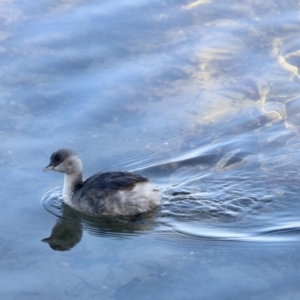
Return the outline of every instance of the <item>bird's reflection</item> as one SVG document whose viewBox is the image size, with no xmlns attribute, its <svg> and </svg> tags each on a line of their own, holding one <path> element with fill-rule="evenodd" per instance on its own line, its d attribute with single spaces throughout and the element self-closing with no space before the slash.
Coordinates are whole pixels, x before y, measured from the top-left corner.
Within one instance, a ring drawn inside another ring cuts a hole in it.
<svg viewBox="0 0 300 300">
<path fill-rule="evenodd" d="M 62 216 L 59 216 L 52 230 L 51 234 L 48 238 L 42 239 L 42 241 L 48 243 L 50 247 L 54 250 L 60 251 L 64 251 L 69 250 L 79 243 L 82 237 L 82 231 L 83 233 L 82 225 L 75 211 L 70 208 L 62 203 L 61 212 L 62 210 Z"/>
<path fill-rule="evenodd" d="M 48 243 L 49 245 L 53 250 L 62 251 L 70 250 L 72 248 L 78 243 L 79 243 L 82 237 L 82 226 L 80 222 L 73 222 L 65 220 L 58 220 L 54 227 L 53 228 L 51 234 L 48 238 L 42 239 L 42 241 Z"/>
<path fill-rule="evenodd" d="M 72 249 L 77 244 L 80 242 L 83 234 L 84 229 L 93 235 L 105 237 L 103 236 L 112 237 L 125 238 L 151 230 L 155 225 L 153 218 L 157 211 L 153 211 L 145 214 L 128 217 L 116 218 L 108 218 L 90 217 L 82 214 L 62 203 L 62 215 L 58 217 L 56 223 L 52 229 L 51 235 L 47 238 L 42 239 L 42 242 L 46 242 L 53 250 L 60 251 L 64 251 Z"/>
</svg>

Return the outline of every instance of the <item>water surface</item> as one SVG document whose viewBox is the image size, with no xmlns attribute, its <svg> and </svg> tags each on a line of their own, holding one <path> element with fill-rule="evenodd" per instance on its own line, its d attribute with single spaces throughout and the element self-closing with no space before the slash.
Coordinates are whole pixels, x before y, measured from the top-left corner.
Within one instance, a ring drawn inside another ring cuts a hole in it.
<svg viewBox="0 0 300 300">
<path fill-rule="evenodd" d="M 299 176 L 299 111 L 300 107 L 299 62 L 299 1 L 266 1 L 262 3 L 255 1 L 169 1 L 123 1 L 117 4 L 107 1 L 42 1 L 37 4 L 9 1 L 1 2 L 0 22 L 1 92 L 0 130 L 1 198 L 1 297 L 5 299 L 299 299 Z M 62 146 L 76 150 L 84 161 L 85 177 L 101 170 L 130 170 L 149 177 L 161 189 L 164 201 L 161 208 L 137 220 L 88 218 L 62 205 L 60 197 L 62 174 L 41 173 L 51 153 Z"/>
</svg>

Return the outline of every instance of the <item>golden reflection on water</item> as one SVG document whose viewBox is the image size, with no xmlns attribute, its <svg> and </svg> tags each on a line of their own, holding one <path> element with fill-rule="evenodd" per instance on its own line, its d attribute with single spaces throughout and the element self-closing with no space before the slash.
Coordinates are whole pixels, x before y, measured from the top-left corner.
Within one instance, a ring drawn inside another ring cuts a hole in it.
<svg viewBox="0 0 300 300">
<path fill-rule="evenodd" d="M 204 4 L 208 4 L 212 2 L 212 0 L 197 0 L 185 6 L 182 7 L 185 9 L 192 9 L 196 7 Z"/>
</svg>

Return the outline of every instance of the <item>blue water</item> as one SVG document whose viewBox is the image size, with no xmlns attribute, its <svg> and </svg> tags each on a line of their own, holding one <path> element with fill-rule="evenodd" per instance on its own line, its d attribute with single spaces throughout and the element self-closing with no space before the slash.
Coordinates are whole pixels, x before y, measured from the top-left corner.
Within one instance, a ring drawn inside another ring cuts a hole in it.
<svg viewBox="0 0 300 300">
<path fill-rule="evenodd" d="M 0 245 L 0 299 L 286 299 L 300 299 L 298 268 L 300 238 L 299 165 L 300 88 L 298 71 L 300 42 L 299 1 L 226 1 L 171 1 L 124 1 L 116 3 L 106 1 L 4 2 L 0 3 L 0 76 L 0 134 L 1 138 L 0 157 L 1 192 Z M 52 152 L 63 147 L 74 149 L 82 158 L 86 177 L 98 171 L 129 170 L 147 176 L 161 189 L 163 205 L 148 215 L 136 220 L 86 217 L 62 204 L 61 197 L 62 174 L 40 172 L 48 163 Z"/>
</svg>

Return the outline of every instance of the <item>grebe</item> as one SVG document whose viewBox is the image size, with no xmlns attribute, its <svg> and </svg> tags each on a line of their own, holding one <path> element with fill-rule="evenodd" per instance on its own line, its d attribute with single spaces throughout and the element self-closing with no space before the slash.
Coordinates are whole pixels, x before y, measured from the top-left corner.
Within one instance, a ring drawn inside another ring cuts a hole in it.
<svg viewBox="0 0 300 300">
<path fill-rule="evenodd" d="M 43 171 L 53 170 L 58 172 L 65 173 L 63 189 L 63 200 L 66 204 L 79 211 L 85 214 L 95 216 L 117 216 L 134 215 L 146 212 L 161 204 L 161 197 L 159 191 L 150 183 L 148 179 L 140 175 L 128 172 L 108 172 L 96 174 L 83 181 L 82 176 L 83 169 L 82 162 L 77 153 L 69 149 L 60 149 L 51 155 L 50 162 L 48 166 L 43 169 Z"/>
</svg>

